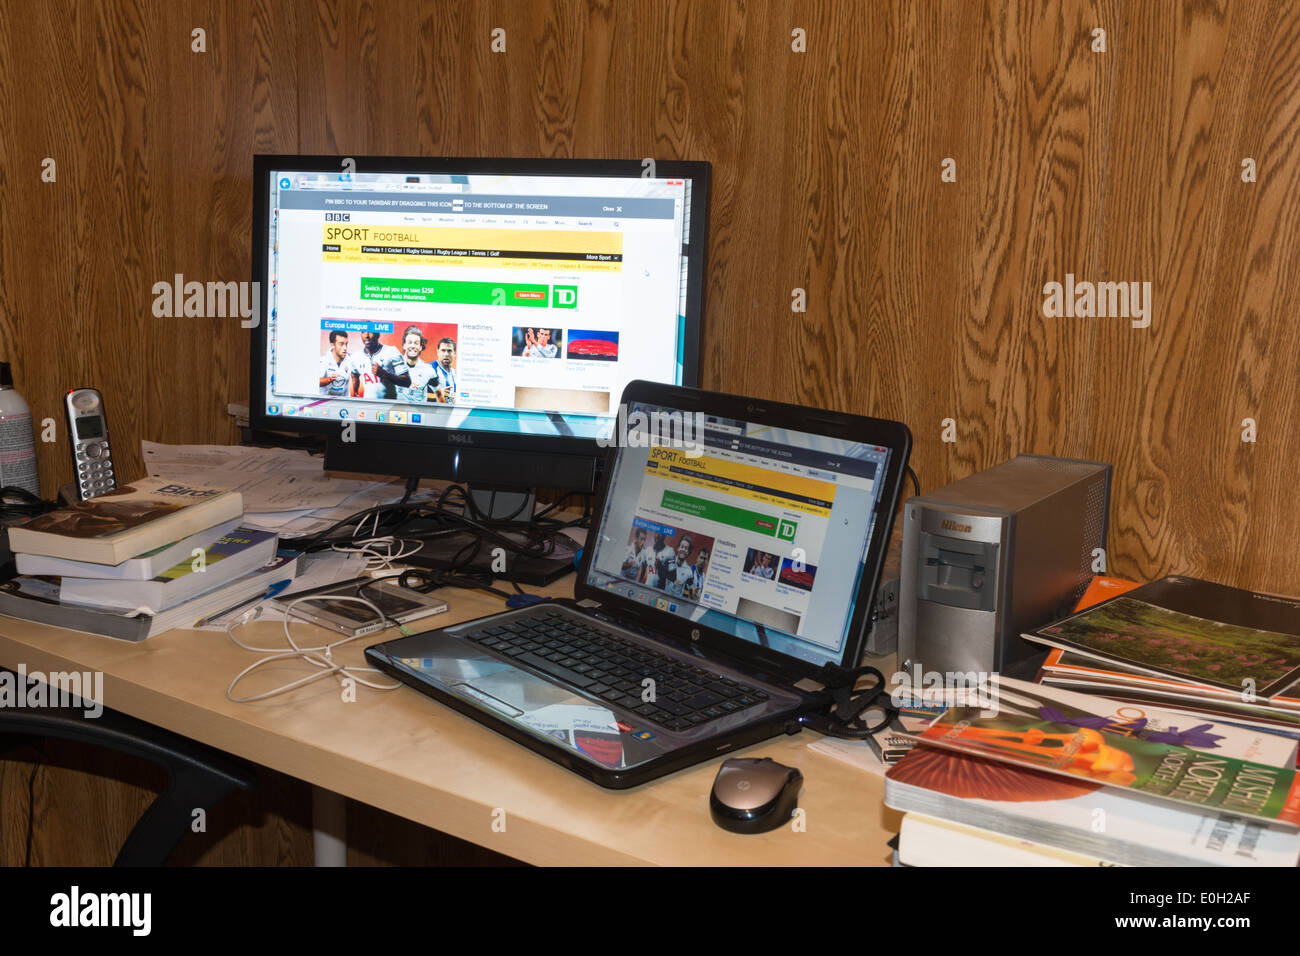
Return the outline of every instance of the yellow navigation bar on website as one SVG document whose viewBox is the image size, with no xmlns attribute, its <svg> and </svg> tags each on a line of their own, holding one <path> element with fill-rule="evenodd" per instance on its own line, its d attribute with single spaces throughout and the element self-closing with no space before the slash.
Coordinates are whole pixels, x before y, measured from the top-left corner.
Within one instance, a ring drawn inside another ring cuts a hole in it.
<svg viewBox="0 0 1300 956">
<path fill-rule="evenodd" d="M 703 455 L 692 456 L 681 450 L 656 446 L 651 451 L 646 473 L 699 488 L 723 492 L 737 497 L 785 507 L 824 517 L 829 516 L 837 487 L 834 483 Z"/>
</svg>

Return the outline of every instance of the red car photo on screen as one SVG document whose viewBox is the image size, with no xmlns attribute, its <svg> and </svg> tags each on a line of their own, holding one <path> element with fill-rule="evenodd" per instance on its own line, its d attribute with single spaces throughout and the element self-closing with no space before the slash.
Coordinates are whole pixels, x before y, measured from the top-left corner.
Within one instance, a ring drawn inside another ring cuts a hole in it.
<svg viewBox="0 0 1300 956">
<path fill-rule="evenodd" d="M 567 358 L 571 359 L 605 361 L 616 361 L 618 357 L 618 332 L 608 331 L 569 329 L 568 336 Z"/>
<path fill-rule="evenodd" d="M 806 591 L 812 590 L 817 567 L 803 563 L 797 563 L 788 558 L 782 560 L 782 563 L 778 578 L 780 584 Z"/>
</svg>

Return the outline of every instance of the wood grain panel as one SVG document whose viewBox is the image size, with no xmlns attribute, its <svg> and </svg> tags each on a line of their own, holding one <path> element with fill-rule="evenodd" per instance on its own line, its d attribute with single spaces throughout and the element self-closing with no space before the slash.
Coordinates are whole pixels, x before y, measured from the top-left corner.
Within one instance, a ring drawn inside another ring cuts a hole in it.
<svg viewBox="0 0 1300 956">
<path fill-rule="evenodd" d="M 1295 359 L 1300 343 L 1294 319 L 1300 288 L 1293 250 L 1300 225 L 1300 164 L 1296 149 L 1300 120 L 1300 20 L 1288 4 L 1224 4 L 1134 7 L 1118 43 L 1119 59 L 1103 271 L 1114 278 L 1152 281 L 1155 303 L 1150 329 L 1130 329 L 1124 321 L 1097 320 L 1098 345 L 1092 395 L 1099 422 L 1091 443 L 1097 455 L 1117 464 L 1112 547 L 1117 571 L 1142 578 L 1174 571 L 1270 590 L 1300 593 L 1300 566 L 1293 544 L 1300 527 L 1293 490 L 1300 447 Z M 1255 158 L 1260 176 L 1252 185 L 1241 180 L 1243 157 Z M 1259 423 L 1258 442 L 1242 443 L 1242 421 L 1249 416 Z"/>
</svg>

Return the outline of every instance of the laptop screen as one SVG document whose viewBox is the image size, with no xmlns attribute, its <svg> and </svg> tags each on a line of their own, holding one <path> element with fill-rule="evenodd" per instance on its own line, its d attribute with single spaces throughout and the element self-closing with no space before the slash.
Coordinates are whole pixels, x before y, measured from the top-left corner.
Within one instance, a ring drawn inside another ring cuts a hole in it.
<svg viewBox="0 0 1300 956">
<path fill-rule="evenodd" d="M 618 422 L 619 451 L 593 541 L 595 548 L 587 583 L 814 665 L 842 661 L 889 457 L 890 448 L 644 404 L 632 404 Z"/>
</svg>

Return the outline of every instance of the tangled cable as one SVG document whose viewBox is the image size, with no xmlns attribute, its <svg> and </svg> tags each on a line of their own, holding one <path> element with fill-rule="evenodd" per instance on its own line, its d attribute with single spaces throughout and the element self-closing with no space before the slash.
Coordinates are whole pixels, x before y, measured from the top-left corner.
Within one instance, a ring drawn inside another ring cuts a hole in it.
<svg viewBox="0 0 1300 956">
<path fill-rule="evenodd" d="M 289 601 L 285 606 L 284 636 L 291 649 L 255 647 L 242 643 L 234 634 L 235 629 L 256 619 L 261 614 L 261 605 L 256 606 L 227 624 L 225 632 L 232 642 L 244 650 L 270 654 L 240 672 L 232 681 L 226 692 L 229 700 L 238 703 L 248 703 L 270 698 L 331 675 L 340 675 L 340 683 L 349 679 L 376 690 L 386 691 L 401 688 L 401 683 L 380 684 L 359 676 L 360 672 L 381 673 L 375 667 L 343 665 L 334 660 L 333 650 L 368 634 L 352 635 L 330 643 L 312 647 L 300 647 L 293 639 L 290 626 L 292 611 L 297 604 L 307 600 L 355 603 L 369 607 L 386 626 L 388 621 L 380 608 L 368 599 L 349 596 L 322 596 L 306 595 Z M 270 663 L 298 658 L 319 668 L 318 672 L 269 691 L 246 697 L 235 697 L 234 690 L 244 677 Z"/>
</svg>

